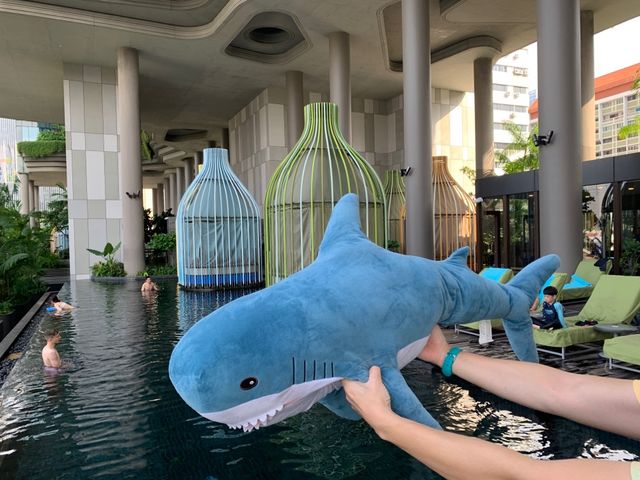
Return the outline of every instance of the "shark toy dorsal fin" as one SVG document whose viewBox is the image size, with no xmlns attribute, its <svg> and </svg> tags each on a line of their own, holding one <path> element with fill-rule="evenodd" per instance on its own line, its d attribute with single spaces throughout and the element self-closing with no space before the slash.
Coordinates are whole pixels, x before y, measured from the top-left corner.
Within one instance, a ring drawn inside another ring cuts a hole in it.
<svg viewBox="0 0 640 480">
<path fill-rule="evenodd" d="M 458 249 L 451 254 L 445 261 L 454 265 L 468 267 L 467 260 L 470 249 L 467 245 Z"/>
<path fill-rule="evenodd" d="M 318 256 L 331 250 L 335 245 L 348 240 L 361 239 L 366 240 L 366 237 L 362 231 L 360 224 L 360 211 L 359 201 L 357 195 L 350 193 L 343 196 L 335 205 L 325 231 L 323 239 L 319 248 Z"/>
</svg>

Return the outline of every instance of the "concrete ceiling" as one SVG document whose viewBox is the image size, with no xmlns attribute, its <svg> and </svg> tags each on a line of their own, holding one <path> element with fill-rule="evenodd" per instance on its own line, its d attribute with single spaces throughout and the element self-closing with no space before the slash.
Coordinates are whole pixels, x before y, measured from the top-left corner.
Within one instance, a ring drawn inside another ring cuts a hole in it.
<svg viewBox="0 0 640 480">
<path fill-rule="evenodd" d="M 302 70 L 306 90 L 328 92 L 329 33 L 342 30 L 351 34 L 352 95 L 385 100 L 402 92 L 402 74 L 391 70 L 390 63 L 401 64 L 400 3 L 383 0 L 61 0 L 28 1 L 1 0 L 0 5 L 0 117 L 38 121 L 63 122 L 62 62 L 115 67 L 117 47 L 129 46 L 140 50 L 140 84 L 142 125 L 160 143 L 169 128 L 206 128 L 210 133 L 207 139 L 175 146 L 188 154 L 195 148 L 206 147 L 206 140 L 221 141 L 221 130 L 233 116 L 263 89 L 270 86 L 284 87 L 285 71 Z M 478 56 L 496 52 L 495 48 L 472 42 L 476 38 L 496 39 L 504 55 L 536 40 L 536 5 L 534 0 L 431 0 L 431 43 L 435 61 L 432 71 L 432 86 L 467 91 L 472 91 L 472 60 Z M 230 56 L 224 53 L 226 47 L 255 15 L 267 11 L 286 12 L 298 23 L 309 47 L 283 63 L 267 64 Z M 582 0 L 582 8 L 594 10 L 596 32 L 640 14 L 640 2 L 636 0 Z"/>
</svg>

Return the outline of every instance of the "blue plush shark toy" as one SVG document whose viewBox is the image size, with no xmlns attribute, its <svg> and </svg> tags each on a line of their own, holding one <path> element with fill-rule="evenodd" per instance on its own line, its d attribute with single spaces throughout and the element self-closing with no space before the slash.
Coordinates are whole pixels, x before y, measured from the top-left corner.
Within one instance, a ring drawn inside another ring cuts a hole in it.
<svg viewBox="0 0 640 480">
<path fill-rule="evenodd" d="M 393 410 L 400 415 L 433 427 L 439 426 L 406 384 L 399 370 L 418 355 L 425 345 L 432 329 L 438 324 L 446 326 L 490 318 L 503 318 L 506 332 L 513 349 L 521 360 L 538 361 L 528 309 L 544 282 L 560 264 L 556 255 L 545 256 L 526 267 L 507 286 L 482 278 L 467 268 L 468 248 L 459 249 L 443 262 L 392 253 L 371 243 L 360 230 L 358 197 L 349 193 L 335 205 L 317 259 L 305 269 L 270 287 L 227 304 L 201 320 L 188 331 L 175 347 L 169 365 L 170 378 L 179 394 L 197 412 L 208 419 L 247 431 L 275 423 L 304 411 L 319 402 L 340 416 L 352 419 L 359 418 L 346 401 L 341 385 L 342 378 L 366 380 L 370 366 L 380 365 L 383 381 L 391 396 Z"/>
</svg>

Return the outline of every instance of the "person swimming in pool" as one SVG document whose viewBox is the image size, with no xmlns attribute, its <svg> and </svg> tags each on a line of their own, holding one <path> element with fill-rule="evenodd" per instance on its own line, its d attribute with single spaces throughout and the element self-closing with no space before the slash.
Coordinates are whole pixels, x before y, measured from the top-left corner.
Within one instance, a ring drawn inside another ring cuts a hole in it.
<svg viewBox="0 0 640 480">
<path fill-rule="evenodd" d="M 55 308 L 55 309 L 57 313 L 70 310 L 76 308 L 71 305 L 65 302 L 60 300 L 57 295 L 54 295 L 50 301 L 50 303 L 49 301 L 51 307 Z"/>
<path fill-rule="evenodd" d="M 145 281 L 141 287 L 141 292 L 145 293 L 148 292 L 159 291 L 159 289 L 157 285 L 152 281 L 151 277 L 146 277 Z"/>
<path fill-rule="evenodd" d="M 46 334 L 47 343 L 42 350 L 42 359 L 45 370 L 59 370 L 62 366 L 62 361 L 58 352 L 56 346 L 61 340 L 61 336 L 58 330 L 52 330 Z"/>
</svg>

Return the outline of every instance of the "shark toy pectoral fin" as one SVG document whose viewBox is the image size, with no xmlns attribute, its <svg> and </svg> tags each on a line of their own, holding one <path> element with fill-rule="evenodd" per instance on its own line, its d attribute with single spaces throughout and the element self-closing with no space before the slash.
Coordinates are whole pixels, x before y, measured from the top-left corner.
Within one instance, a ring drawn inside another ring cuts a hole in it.
<svg viewBox="0 0 640 480">
<path fill-rule="evenodd" d="M 512 348 L 519 360 L 538 363 L 539 359 L 535 341 L 533 335 L 533 330 L 530 317 L 527 315 L 525 316 L 518 316 L 518 318 L 513 317 L 504 319 L 503 326 L 508 339 Z"/>
<path fill-rule="evenodd" d="M 413 420 L 433 428 L 441 429 L 439 424 L 428 412 L 406 383 L 400 371 L 394 368 L 384 367 L 381 370 L 383 382 L 389 393 L 391 398 L 391 404 L 392 410 L 403 417 Z"/>
<path fill-rule="evenodd" d="M 338 416 L 351 420 L 359 420 L 361 418 L 351 407 L 346 399 L 344 388 L 339 388 L 341 389 L 332 392 L 327 395 L 319 402 Z"/>
</svg>

